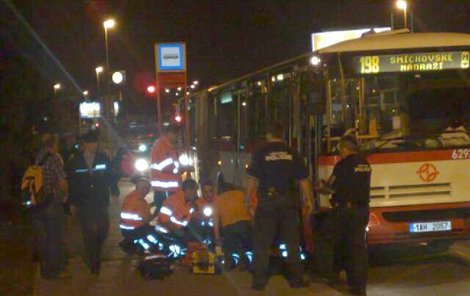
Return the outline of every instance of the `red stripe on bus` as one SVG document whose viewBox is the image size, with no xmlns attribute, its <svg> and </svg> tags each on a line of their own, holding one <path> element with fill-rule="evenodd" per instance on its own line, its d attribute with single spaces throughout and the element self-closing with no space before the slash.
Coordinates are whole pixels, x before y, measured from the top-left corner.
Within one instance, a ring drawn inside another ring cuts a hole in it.
<svg viewBox="0 0 470 296">
<path fill-rule="evenodd" d="M 373 154 L 368 157 L 369 164 L 386 164 L 397 163 L 416 162 L 433 161 L 452 160 L 456 158 L 452 156 L 455 150 L 437 150 L 433 151 L 407 152 L 391 153 Z M 340 156 L 319 156 L 319 165 L 322 166 L 334 165 L 340 160 Z"/>
</svg>

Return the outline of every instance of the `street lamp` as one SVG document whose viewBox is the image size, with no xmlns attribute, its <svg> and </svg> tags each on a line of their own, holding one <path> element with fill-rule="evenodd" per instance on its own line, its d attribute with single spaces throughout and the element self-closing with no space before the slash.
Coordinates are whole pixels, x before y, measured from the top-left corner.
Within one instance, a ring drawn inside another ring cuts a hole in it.
<svg viewBox="0 0 470 296">
<path fill-rule="evenodd" d="M 88 90 L 84 90 L 83 93 L 84 96 L 88 96 L 89 95 L 89 91 Z"/>
<path fill-rule="evenodd" d="M 396 3 L 396 7 L 401 10 L 403 10 L 404 14 L 404 27 L 407 28 L 408 28 L 407 19 L 407 11 L 408 5 L 406 1 L 404 0 L 397 0 Z"/>
<path fill-rule="evenodd" d="M 105 29 L 110 29 L 115 27 L 116 23 L 114 19 L 108 19 L 103 22 L 103 25 Z"/>
<path fill-rule="evenodd" d="M 60 83 L 56 83 L 56 85 L 55 83 L 53 87 L 55 92 L 56 91 L 57 91 L 61 89 L 61 84 Z"/>
<path fill-rule="evenodd" d="M 106 59 L 106 69 L 108 73 L 108 78 L 107 80 L 108 84 L 108 88 L 109 86 L 109 75 L 110 71 L 109 58 L 109 54 L 108 35 L 108 30 L 114 28 L 116 24 L 115 20 L 113 19 L 108 19 L 103 22 L 103 25 L 105 33 L 105 39 Z"/>
<path fill-rule="evenodd" d="M 125 79 L 125 72 L 123 71 L 117 71 L 113 73 L 111 77 L 114 84 L 119 85 L 123 83 Z"/>
<path fill-rule="evenodd" d="M 100 86 L 99 82 L 100 72 L 101 74 L 104 70 L 105 69 L 101 66 L 99 66 L 95 68 L 96 75 L 97 81 L 97 89 L 99 94 L 99 90 Z"/>
</svg>

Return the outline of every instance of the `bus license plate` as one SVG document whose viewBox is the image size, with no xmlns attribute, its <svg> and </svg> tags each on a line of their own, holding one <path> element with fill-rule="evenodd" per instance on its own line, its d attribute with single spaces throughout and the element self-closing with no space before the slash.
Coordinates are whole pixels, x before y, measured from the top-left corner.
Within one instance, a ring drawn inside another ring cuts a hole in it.
<svg viewBox="0 0 470 296">
<path fill-rule="evenodd" d="M 437 222 L 415 223 L 410 223 L 409 226 L 409 232 L 413 233 L 434 232 L 451 231 L 452 229 L 452 225 L 451 221 L 437 221 Z"/>
</svg>

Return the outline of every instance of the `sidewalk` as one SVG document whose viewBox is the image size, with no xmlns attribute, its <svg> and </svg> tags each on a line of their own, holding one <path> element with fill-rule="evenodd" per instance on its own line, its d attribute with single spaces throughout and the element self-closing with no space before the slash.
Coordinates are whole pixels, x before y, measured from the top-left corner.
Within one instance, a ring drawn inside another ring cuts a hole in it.
<svg viewBox="0 0 470 296">
<path fill-rule="evenodd" d="M 341 294 L 321 284 L 313 284 L 309 289 L 291 289 L 283 278 L 279 276 L 272 278 L 265 292 L 252 292 L 250 288 L 251 280 L 250 274 L 235 271 L 221 275 L 194 275 L 185 270 L 177 270 L 171 275 L 163 280 L 156 280 L 144 281 L 137 273 L 135 269 L 135 261 L 127 259 L 104 262 L 101 274 L 93 277 L 86 269 L 85 265 L 80 260 L 72 260 L 71 266 L 73 278 L 69 280 L 39 281 L 37 296 L 85 296 L 89 295 L 98 296 L 131 296 L 162 295 L 169 296 L 204 295 L 208 296 L 215 295 L 233 296 L 244 295 L 315 295 L 313 294 L 330 296 Z"/>
<path fill-rule="evenodd" d="M 245 272 L 232 272 L 221 275 L 193 275 L 186 268 L 178 269 L 171 275 L 163 280 L 156 280 L 146 281 L 142 279 L 136 270 L 136 260 L 124 254 L 118 246 L 121 236 L 118 226 L 120 205 L 124 196 L 131 188 L 130 183 L 122 182 L 120 187 L 122 192 L 120 204 L 111 204 L 109 211 L 111 223 L 109 236 L 105 244 L 101 272 L 99 276 L 92 276 L 82 260 L 82 242 L 79 228 L 74 218 L 70 216 L 67 227 L 69 235 L 70 267 L 73 278 L 65 280 L 42 280 L 36 271 L 34 296 L 121 296 L 130 296 L 163 295 L 167 296 L 204 295 L 208 296 L 215 295 L 251 295 L 251 275 Z M 315 294 L 328 296 L 342 295 L 322 284 L 313 284 L 309 289 L 291 289 L 283 277 L 277 276 L 272 278 L 267 289 L 264 293 L 255 293 L 255 295 L 310 295 Z"/>
</svg>

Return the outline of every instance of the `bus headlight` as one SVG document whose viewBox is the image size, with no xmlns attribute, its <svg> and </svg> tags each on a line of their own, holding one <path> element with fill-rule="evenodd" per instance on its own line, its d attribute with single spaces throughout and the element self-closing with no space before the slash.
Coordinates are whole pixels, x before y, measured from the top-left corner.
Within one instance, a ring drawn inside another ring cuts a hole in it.
<svg viewBox="0 0 470 296">
<path fill-rule="evenodd" d="M 213 212 L 213 209 L 211 207 L 207 207 L 205 208 L 204 208 L 203 212 L 206 217 L 208 217 L 212 216 Z"/>
<path fill-rule="evenodd" d="M 149 164 L 147 160 L 145 159 L 137 159 L 135 163 L 135 169 L 140 172 L 143 172 L 149 169 Z"/>
</svg>

